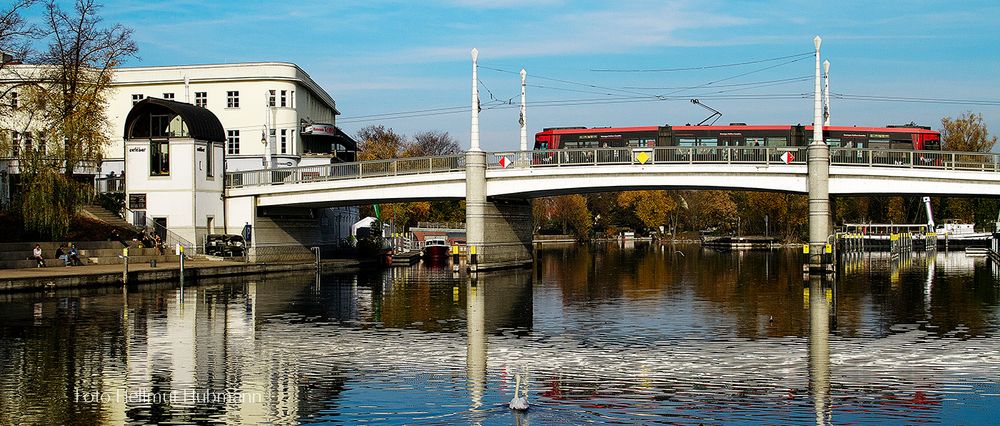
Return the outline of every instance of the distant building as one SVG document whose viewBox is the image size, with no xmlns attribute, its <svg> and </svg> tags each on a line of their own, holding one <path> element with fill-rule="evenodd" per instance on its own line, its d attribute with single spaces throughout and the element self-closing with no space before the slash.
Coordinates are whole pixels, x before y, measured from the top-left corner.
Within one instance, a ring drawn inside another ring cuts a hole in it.
<svg viewBox="0 0 1000 426">
<path fill-rule="evenodd" d="M 278 168 L 356 160 L 356 142 L 335 126 L 336 116 L 340 114 L 333 98 L 296 64 L 279 62 L 255 63 L 142 67 L 116 69 L 114 87 L 109 97 L 107 109 L 111 143 L 105 150 L 103 163 L 99 165 L 100 174 L 122 174 L 124 163 L 123 127 L 126 116 L 133 105 L 142 99 L 157 98 L 192 104 L 206 108 L 215 114 L 223 124 L 227 139 L 225 145 L 227 171 L 257 169 L 267 166 Z M 0 127 L 10 134 L 14 151 L 32 139 L 37 145 L 39 138 L 24 129 L 17 117 L 0 118 Z M 33 74 L 34 65 L 8 65 L 3 70 L 0 85 L 11 85 Z M 1 102 L 18 107 L 18 91 L 15 87 Z M 0 158 L 10 156 L 9 152 L 0 154 Z"/>
<path fill-rule="evenodd" d="M 108 114 L 114 134 L 101 171 L 106 174 L 112 171 L 119 173 L 124 158 L 121 131 L 125 118 L 132 105 L 145 98 L 158 98 L 188 103 L 207 108 L 219 118 L 226 132 L 226 171 L 257 169 L 267 166 L 277 168 L 355 160 L 356 142 L 334 125 L 338 112 L 335 100 L 304 71 L 293 63 L 264 62 L 254 63 L 144 67 L 119 69 L 115 76 L 115 92 L 110 97 Z"/>
<path fill-rule="evenodd" d="M 356 160 L 357 143 L 336 126 L 336 118 L 340 113 L 332 96 L 296 64 L 281 62 L 254 63 L 139 67 L 116 69 L 112 92 L 108 95 L 107 113 L 110 144 L 106 147 L 101 164 L 85 165 L 74 170 L 78 176 L 95 178 L 98 191 L 121 191 L 120 179 L 125 175 L 125 121 L 132 107 L 143 99 L 155 98 L 191 104 L 208 109 L 217 117 L 224 130 L 222 170 L 216 172 L 317 165 Z M 19 174 L 15 158 L 17 151 L 26 147 L 43 150 L 46 143 L 39 130 L 18 108 L 24 108 L 16 85 L 37 75 L 38 65 L 6 64 L 0 72 L 0 93 L 7 93 L 0 102 L 12 108 L 0 118 L 0 129 L 11 143 L 0 155 L 0 206 L 9 201 L 14 180 L 7 177 Z M 358 215 L 356 207 L 317 210 L 331 239 L 346 238 Z"/>
</svg>

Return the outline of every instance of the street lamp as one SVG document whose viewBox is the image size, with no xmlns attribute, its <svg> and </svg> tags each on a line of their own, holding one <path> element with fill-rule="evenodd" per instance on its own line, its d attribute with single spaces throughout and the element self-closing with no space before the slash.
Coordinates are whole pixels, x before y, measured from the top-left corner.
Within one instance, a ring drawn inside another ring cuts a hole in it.
<svg viewBox="0 0 1000 426">
<path fill-rule="evenodd" d="M 266 125 L 262 133 L 261 142 L 264 147 L 264 165 L 265 169 L 271 169 L 270 161 L 269 148 L 267 136 L 267 130 Z"/>
</svg>

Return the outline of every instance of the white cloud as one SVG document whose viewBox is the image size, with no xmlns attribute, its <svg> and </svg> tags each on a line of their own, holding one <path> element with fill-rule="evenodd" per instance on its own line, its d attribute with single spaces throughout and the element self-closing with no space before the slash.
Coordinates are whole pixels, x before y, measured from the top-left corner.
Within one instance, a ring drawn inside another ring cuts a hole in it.
<svg viewBox="0 0 1000 426">
<path fill-rule="evenodd" d="M 484 58 L 533 57 L 577 54 L 624 53 L 645 48 L 668 46 L 696 46 L 726 44 L 743 44 L 738 40 L 720 41 L 691 34 L 693 30 L 744 26 L 754 23 L 750 19 L 718 13 L 696 11 L 697 5 L 682 1 L 665 2 L 631 2 L 626 5 L 611 4 L 613 8 L 590 12 L 568 12 L 529 17 L 510 25 L 501 25 L 499 30 L 477 27 L 451 36 L 449 42 L 412 48 L 388 54 L 375 54 L 357 59 L 362 63 L 428 63 L 466 60 L 472 47 L 478 47 Z M 467 3 L 481 3 L 477 0 L 461 0 Z M 515 3 L 521 0 L 510 0 L 499 3 Z"/>
</svg>

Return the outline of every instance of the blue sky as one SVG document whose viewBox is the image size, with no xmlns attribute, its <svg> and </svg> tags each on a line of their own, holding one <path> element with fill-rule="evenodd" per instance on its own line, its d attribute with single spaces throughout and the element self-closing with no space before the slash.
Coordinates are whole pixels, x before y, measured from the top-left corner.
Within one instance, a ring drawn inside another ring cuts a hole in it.
<svg viewBox="0 0 1000 426">
<path fill-rule="evenodd" d="M 487 150 L 506 150 L 518 147 L 517 108 L 491 107 L 489 91 L 495 99 L 519 101 L 519 69 L 528 70 L 528 130 L 530 136 L 544 127 L 679 124 L 696 123 L 710 113 L 685 100 L 693 96 L 725 114 L 719 123 L 783 124 L 812 122 L 812 80 L 795 80 L 814 74 L 812 58 L 780 65 L 798 58 L 731 67 L 665 72 L 598 72 L 594 69 L 641 69 L 688 68 L 767 59 L 811 52 L 813 35 L 823 36 L 822 57 L 831 61 L 831 92 L 845 94 L 1000 101 L 1000 1 L 829 1 L 825 2 L 680 0 L 674 1 L 465 0 L 435 1 L 201 1 L 140 2 L 106 1 L 104 19 L 134 27 L 141 58 L 126 65 L 136 66 L 284 60 L 300 65 L 335 98 L 342 113 L 337 122 L 349 134 L 368 124 L 383 124 L 407 135 L 426 130 L 447 130 L 467 149 L 469 140 L 469 112 L 369 121 L 351 117 L 469 105 L 471 82 L 469 49 L 480 49 L 480 77 L 484 110 L 481 117 L 483 147 Z M 970 110 L 982 113 L 993 134 L 1000 133 L 1000 106 L 883 102 L 832 99 L 833 125 L 880 125 L 913 121 L 939 129 L 941 118 Z M 600 99 L 592 105 L 532 106 L 532 102 L 581 100 Z M 673 92 L 678 100 L 636 102 L 640 97 Z M 793 95 L 787 99 L 733 99 L 732 95 Z M 614 97 L 629 97 L 629 103 L 607 103 Z M 679 89 L 717 82 L 697 89 Z M 731 85 L 764 82 L 769 85 Z"/>
</svg>

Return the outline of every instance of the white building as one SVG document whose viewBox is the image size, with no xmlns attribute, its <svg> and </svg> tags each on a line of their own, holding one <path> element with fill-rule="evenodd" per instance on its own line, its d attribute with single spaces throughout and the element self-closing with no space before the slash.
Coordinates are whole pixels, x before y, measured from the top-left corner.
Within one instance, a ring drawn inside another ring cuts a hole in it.
<svg viewBox="0 0 1000 426">
<path fill-rule="evenodd" d="M 256 63 L 143 67 L 118 69 L 116 73 L 114 91 L 109 97 L 108 116 L 113 131 L 112 142 L 106 152 L 102 172 L 121 174 L 124 156 L 121 130 L 129 110 L 139 100 L 152 97 L 193 104 L 207 108 L 218 117 L 226 131 L 226 171 L 319 164 L 335 161 L 353 161 L 356 144 L 351 138 L 335 127 L 336 116 L 340 114 L 333 98 L 295 64 L 276 62 Z"/>
<path fill-rule="evenodd" d="M 222 177 L 226 171 L 303 166 L 355 160 L 356 142 L 334 125 L 338 111 L 334 99 L 296 64 L 280 62 L 117 68 L 107 106 L 110 145 L 105 148 L 103 164 L 77 170 L 77 174 L 117 177 L 128 175 L 136 182 L 126 182 L 130 193 L 165 193 L 167 186 L 190 181 L 190 190 L 198 193 L 221 192 Z M 189 171 L 186 163 L 171 164 L 176 171 L 185 170 L 184 176 L 176 175 L 168 179 L 153 172 L 149 152 L 127 154 L 125 120 L 135 104 L 150 97 L 204 107 L 216 117 L 223 127 L 224 139 L 219 146 L 221 155 L 214 155 L 215 149 L 203 142 L 187 142 L 177 145 L 174 157 L 196 159 L 198 155 L 208 155 L 203 164 Z M 128 206 L 133 212 L 129 220 L 161 221 L 199 243 L 204 234 L 219 232 L 237 233 L 243 224 L 226 224 L 221 212 L 217 212 L 218 194 L 194 201 L 191 214 L 170 211 L 168 201 L 182 194 L 174 194 L 155 202 L 151 196 L 137 215 L 135 206 Z M 4 160 L 23 147 L 36 145 L 43 139 L 28 119 L 15 108 L 10 116 L 0 117 L 0 131 L 8 132 L 12 143 L 11 152 L 0 152 L 0 204 L 8 202 L 13 188 L 8 174 L 18 174 L 16 160 Z M 350 225 L 358 219 L 357 208 L 316 209 L 303 219 L 306 229 L 319 223 L 321 233 L 312 243 L 333 243 L 350 235 Z M 37 75 L 37 66 L 7 64 L 0 76 L 0 85 L 16 85 L 27 76 Z M 16 86 L 1 102 L 20 107 Z M 140 180 L 135 173 L 139 169 L 149 171 Z M 102 180 L 100 188 L 108 188 L 113 180 Z"/>
</svg>

